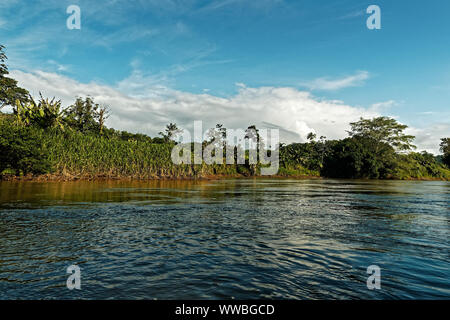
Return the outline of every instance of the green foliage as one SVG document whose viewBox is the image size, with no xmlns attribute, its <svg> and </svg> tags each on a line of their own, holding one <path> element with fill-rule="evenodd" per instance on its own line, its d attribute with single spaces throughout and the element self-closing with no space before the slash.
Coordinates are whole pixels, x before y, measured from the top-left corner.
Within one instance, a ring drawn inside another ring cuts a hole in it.
<svg viewBox="0 0 450 320">
<path fill-rule="evenodd" d="M 41 100 L 37 103 L 32 99 L 28 102 L 22 102 L 16 99 L 16 107 L 14 111 L 16 118 L 16 124 L 23 126 L 28 126 L 33 125 L 44 129 L 49 128 L 58 128 L 64 131 L 64 123 L 63 112 L 61 109 L 61 102 L 59 101 L 44 99 L 41 94 Z"/>
<path fill-rule="evenodd" d="M 333 142 L 330 153 L 327 154 L 324 160 L 324 166 L 323 175 L 328 177 L 341 178 L 387 178 L 392 171 L 395 165 L 395 152 L 393 148 L 386 143 L 378 145 L 378 155 L 373 152 L 373 146 L 376 142 L 369 138 L 358 137 L 354 137 Z"/>
<path fill-rule="evenodd" d="M 156 144 L 149 140 L 124 140 L 119 136 L 103 136 L 93 133 L 85 133 L 67 130 L 63 132 L 53 130 L 44 135 L 43 141 L 50 154 L 50 160 L 56 174 L 63 176 L 84 178 L 95 177 L 118 178 L 151 179 L 164 177 L 171 178 L 196 177 L 217 174 L 236 174 L 236 166 L 218 165 L 174 165 L 171 159 L 173 143 Z"/>
<path fill-rule="evenodd" d="M 396 168 L 393 173 L 392 177 L 396 179 L 426 179 L 431 178 L 446 179 L 446 180 L 450 179 L 450 170 L 442 164 L 437 161 L 436 157 L 431 154 L 426 152 L 418 153 L 413 152 L 408 154 L 402 154 L 398 155 L 397 160 L 397 164 Z"/>
<path fill-rule="evenodd" d="M 104 128 L 104 122 L 108 116 L 108 112 L 106 107 L 102 107 L 98 104 L 90 97 L 86 97 L 85 99 L 77 98 L 74 104 L 68 107 L 65 111 L 65 121 L 69 127 L 75 130 L 82 132 L 95 132 L 102 133 Z"/>
<path fill-rule="evenodd" d="M 282 146 L 280 149 L 280 164 L 282 167 L 286 167 L 300 165 L 304 167 L 310 167 L 311 162 L 311 158 L 309 153 L 308 144 L 296 143 L 286 146 Z"/>
<path fill-rule="evenodd" d="M 208 140 L 204 141 L 204 145 L 213 143 L 216 146 L 225 146 L 226 142 L 227 135 L 227 131 L 225 127 L 221 124 L 217 124 L 215 128 L 213 128 L 209 129 L 206 135 L 207 135 L 207 139 Z"/>
<path fill-rule="evenodd" d="M 323 168 L 324 157 L 330 152 L 331 145 L 329 141 L 325 141 L 323 136 L 320 141 L 314 141 L 315 135 L 309 135 L 311 141 L 307 143 L 296 143 L 286 146 L 282 146 L 280 149 L 280 165 L 283 167 L 296 167 L 299 165 L 308 170 L 312 172 L 320 172 Z"/>
<path fill-rule="evenodd" d="M 404 131 L 408 126 L 400 124 L 394 119 L 386 117 L 377 117 L 379 118 L 367 119 L 360 118 L 361 121 L 350 123 L 352 129 L 348 132 L 351 137 L 357 137 L 371 139 L 373 144 L 373 150 L 376 154 L 379 148 L 383 149 L 385 144 L 387 144 L 399 151 L 407 151 L 415 148 L 415 146 L 411 144 L 415 137 L 413 136 L 404 134 Z"/>
<path fill-rule="evenodd" d="M 104 134 L 110 137 L 112 137 L 116 136 L 122 140 L 127 141 L 145 142 L 152 143 L 153 139 L 150 137 L 144 134 L 135 134 L 124 131 L 116 131 L 116 132 L 112 129 L 108 129 L 108 132 Z"/>
<path fill-rule="evenodd" d="M 4 52 L 5 47 L 2 45 L 0 45 L 0 76 L 2 76 L 6 74 L 8 74 L 8 69 L 5 62 L 6 62 L 7 58 L 6 54 Z"/>
<path fill-rule="evenodd" d="M 396 151 L 407 151 L 416 147 L 412 143 L 414 136 L 407 135 L 403 132 L 408 126 L 400 124 L 394 119 L 386 117 L 379 117 L 372 119 L 362 119 L 357 122 L 350 123 L 351 129 L 349 132 L 350 138 L 334 142 L 329 153 L 325 157 L 323 174 L 328 177 L 351 178 L 370 178 L 374 179 L 391 177 L 397 165 L 397 155 Z"/>
<path fill-rule="evenodd" d="M 13 170 L 17 175 L 30 173 L 37 174 L 53 171 L 57 176 L 69 178 L 93 178 L 97 177 L 114 178 L 152 179 L 161 177 L 176 178 L 199 177 L 213 175 L 237 175 L 250 176 L 260 174 L 260 165 L 248 165 L 248 150 L 246 154 L 246 164 L 240 165 L 174 165 L 171 160 L 172 143 L 153 143 L 157 138 L 152 139 L 148 136 L 106 129 L 102 136 L 97 132 L 81 132 L 74 130 L 42 129 L 35 125 L 19 126 L 14 124 L 14 115 L 0 115 L 0 145 L 1 163 L 0 170 Z M 385 156 L 379 159 L 372 151 L 373 141 L 367 138 L 353 137 L 336 141 L 312 141 L 308 143 L 287 145 L 280 148 L 280 169 L 278 174 L 284 176 L 324 176 L 344 178 L 378 178 L 417 179 L 429 178 L 450 179 L 450 171 L 437 161 L 433 155 L 424 153 L 396 154 L 394 148 L 385 143 L 379 152 Z"/>
<path fill-rule="evenodd" d="M 166 140 L 164 138 L 158 137 L 154 137 L 153 139 L 152 137 L 152 142 L 156 144 L 162 144 L 166 143 Z"/>
<path fill-rule="evenodd" d="M 21 127 L 13 125 L 10 121 L 5 121 L 4 119 L 0 121 L 0 174 L 5 170 L 13 170 L 16 175 L 39 174 L 43 174 L 50 171 L 50 163 L 48 159 L 49 155 L 42 142 L 42 136 L 43 132 L 41 129 L 34 127 Z"/>
<path fill-rule="evenodd" d="M 288 166 L 280 166 L 278 174 L 279 176 L 294 177 L 300 177 L 305 176 L 312 177 L 310 176 L 319 177 L 320 175 L 320 171 L 310 170 L 300 165 L 290 165 Z"/>
<path fill-rule="evenodd" d="M 442 160 L 445 165 L 450 168 L 450 138 L 442 138 L 441 141 L 440 145 L 440 149 L 443 154 Z"/>
<path fill-rule="evenodd" d="M 175 123 L 171 123 L 166 126 L 165 132 L 160 132 L 159 135 L 161 135 L 163 140 L 167 143 L 171 141 L 177 137 L 177 136 L 183 132 L 183 130 L 178 128 L 176 124 Z"/>
<path fill-rule="evenodd" d="M 6 65 L 7 56 L 4 52 L 4 46 L 0 45 L 0 109 L 7 105 L 14 105 L 17 100 L 24 101 L 28 101 L 29 94 L 28 91 L 24 89 L 17 86 L 17 81 L 5 76 L 9 74 L 8 69 Z"/>
</svg>

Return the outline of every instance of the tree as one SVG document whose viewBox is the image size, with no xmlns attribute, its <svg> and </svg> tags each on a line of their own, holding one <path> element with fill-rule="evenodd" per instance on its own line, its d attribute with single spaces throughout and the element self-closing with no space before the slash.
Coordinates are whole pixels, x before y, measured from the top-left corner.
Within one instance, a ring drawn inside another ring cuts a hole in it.
<svg viewBox="0 0 450 320">
<path fill-rule="evenodd" d="M 70 106 L 65 110 L 66 120 L 70 127 L 81 132 L 96 131 L 102 131 L 103 129 L 104 122 L 107 111 L 101 111 L 102 109 L 99 104 L 95 103 L 91 97 L 86 97 L 85 99 L 78 97 L 74 104 Z M 96 121 L 100 119 L 99 118 L 99 112 L 102 112 L 101 125 Z"/>
<path fill-rule="evenodd" d="M 379 155 L 373 152 L 372 148 L 370 147 L 373 143 L 370 138 L 357 136 L 337 141 L 332 141 L 329 146 L 330 150 L 326 155 L 325 153 L 323 168 L 322 172 L 324 176 L 336 178 L 370 178 L 374 179 L 383 178 L 387 178 L 393 171 L 396 165 L 395 152 L 394 148 L 386 143 L 382 143 L 379 147 Z"/>
<path fill-rule="evenodd" d="M 259 130 L 255 125 L 252 125 L 248 127 L 245 132 L 246 134 L 244 138 L 245 139 L 251 140 L 252 142 L 257 144 L 257 148 L 258 154 L 260 149 L 265 147 L 265 145 L 263 139 L 260 135 Z"/>
<path fill-rule="evenodd" d="M 324 160 L 324 168 L 323 172 L 325 176 L 333 177 L 354 178 L 386 178 L 392 175 L 398 165 L 399 159 L 398 151 L 408 151 L 416 147 L 411 143 L 415 137 L 403 133 L 407 126 L 400 124 L 394 119 L 386 117 L 377 117 L 379 118 L 367 119 L 360 118 L 361 121 L 350 123 L 352 130 L 348 131 L 350 138 L 334 142 L 331 147 L 330 152 L 326 152 Z"/>
<path fill-rule="evenodd" d="M 103 134 L 103 130 L 105 126 L 105 122 L 107 118 L 108 119 L 110 115 L 109 109 L 107 107 L 103 106 L 104 107 L 99 107 L 99 108 L 96 113 L 95 117 L 98 122 L 99 128 L 99 133 L 102 134 Z"/>
<path fill-rule="evenodd" d="M 449 168 L 450 166 L 450 138 L 442 138 L 441 141 L 440 146 L 440 150 L 443 154 L 443 161 Z"/>
<path fill-rule="evenodd" d="M 221 124 L 217 124 L 215 128 L 212 128 L 208 130 L 207 135 L 208 141 L 205 142 L 210 143 L 214 143 L 215 145 L 224 147 L 226 143 L 226 139 L 227 135 L 226 132 L 226 128 Z"/>
<path fill-rule="evenodd" d="M 14 170 L 16 175 L 23 174 L 23 175 L 32 174 L 41 174 L 49 172 L 51 168 L 48 152 L 42 140 L 42 130 L 34 126 L 16 126 L 7 121 L 0 121 L 0 175 L 5 169 Z"/>
<path fill-rule="evenodd" d="M 315 140 L 317 136 L 315 133 L 311 132 L 309 134 L 308 132 L 307 139 L 307 140 L 311 142 Z"/>
<path fill-rule="evenodd" d="M 175 123 L 171 123 L 167 125 L 166 126 L 165 132 L 160 132 L 159 135 L 161 135 L 165 142 L 167 143 L 171 141 L 177 137 L 177 135 L 181 134 L 184 131 L 181 129 L 179 129 Z"/>
<path fill-rule="evenodd" d="M 58 128 L 64 131 L 64 119 L 63 117 L 64 113 L 61 109 L 61 101 L 55 101 L 54 97 L 50 102 L 49 99 L 44 99 L 41 94 L 38 104 L 31 97 L 29 102 L 22 102 L 16 99 L 16 104 L 14 112 L 14 115 L 16 119 L 16 124 L 23 126 L 35 125 L 43 129 L 50 128 Z"/>
<path fill-rule="evenodd" d="M 29 101 L 29 92 L 22 88 L 17 86 L 17 81 L 11 78 L 5 76 L 9 74 L 8 68 L 6 65 L 7 56 L 4 52 L 5 47 L 2 45 L 0 45 L 0 109 L 7 105 L 15 106 L 16 100 L 19 100 L 25 102 Z"/>
<path fill-rule="evenodd" d="M 397 122 L 395 119 L 387 117 L 379 117 L 371 119 L 366 119 L 360 118 L 361 121 L 350 123 L 352 129 L 348 132 L 351 137 L 357 137 L 371 139 L 374 148 L 373 151 L 377 153 L 383 148 L 383 144 L 387 143 L 398 151 L 406 151 L 417 148 L 411 142 L 416 138 L 411 135 L 405 135 L 403 131 L 408 127 Z"/>
<path fill-rule="evenodd" d="M 254 125 L 252 125 L 247 128 L 245 132 L 246 134 L 244 138 L 245 139 L 246 139 L 250 142 L 251 141 L 256 144 L 256 154 L 252 154 L 254 153 L 249 149 L 251 148 L 251 144 L 249 142 L 248 158 L 248 164 L 250 171 L 251 175 L 255 175 L 256 174 L 257 166 L 256 164 L 258 156 L 260 149 L 264 147 L 263 144 L 262 139 L 259 133 L 259 129 Z"/>
</svg>

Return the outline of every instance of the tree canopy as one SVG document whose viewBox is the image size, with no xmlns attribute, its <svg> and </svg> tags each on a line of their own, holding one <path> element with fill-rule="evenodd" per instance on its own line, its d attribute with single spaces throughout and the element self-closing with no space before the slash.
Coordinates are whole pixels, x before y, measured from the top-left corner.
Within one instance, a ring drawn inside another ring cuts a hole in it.
<svg viewBox="0 0 450 320">
<path fill-rule="evenodd" d="M 371 140 L 375 143 L 374 147 L 374 151 L 377 152 L 381 143 L 385 143 L 396 149 L 398 151 L 405 151 L 417 148 L 411 142 L 416 138 L 411 135 L 407 135 L 403 132 L 409 126 L 398 123 L 395 119 L 383 116 L 371 119 L 366 119 L 360 118 L 359 121 L 350 123 L 352 129 L 348 132 L 351 137 L 365 138 Z"/>
<path fill-rule="evenodd" d="M 329 146 L 329 150 L 324 157 L 324 175 L 334 177 L 369 178 L 386 178 L 392 175 L 395 171 L 398 164 L 396 151 L 408 151 L 416 147 L 411 143 L 416 137 L 403 133 L 407 126 L 399 123 L 394 119 L 387 117 L 379 117 L 371 119 L 365 119 L 361 118 L 359 121 L 350 123 L 351 129 L 348 133 L 350 137 L 346 139 L 334 142 Z"/>
<path fill-rule="evenodd" d="M 0 45 L 0 109 L 7 105 L 15 106 L 16 100 L 21 100 L 19 101 L 25 102 L 29 100 L 29 93 L 27 90 L 17 86 L 17 81 L 11 78 L 5 76 L 9 74 L 8 68 L 6 64 L 7 57 L 4 51 L 5 47 L 2 45 Z"/>
<path fill-rule="evenodd" d="M 178 128 L 179 127 L 175 124 L 177 123 L 171 123 L 166 126 L 165 132 L 160 132 L 159 135 L 161 135 L 165 142 L 169 142 L 176 138 L 177 136 L 183 132 L 183 130 Z"/>
<path fill-rule="evenodd" d="M 87 96 L 85 99 L 78 97 L 73 105 L 70 106 L 65 110 L 66 120 L 70 127 L 74 128 L 81 132 L 94 131 L 102 133 L 105 125 L 105 121 L 109 115 L 108 107 L 103 107 L 98 104 L 94 102 L 93 98 Z"/>
<path fill-rule="evenodd" d="M 449 168 L 450 166 L 450 138 L 443 138 L 441 139 L 440 148 L 441 152 L 443 152 L 443 161 Z"/>
</svg>

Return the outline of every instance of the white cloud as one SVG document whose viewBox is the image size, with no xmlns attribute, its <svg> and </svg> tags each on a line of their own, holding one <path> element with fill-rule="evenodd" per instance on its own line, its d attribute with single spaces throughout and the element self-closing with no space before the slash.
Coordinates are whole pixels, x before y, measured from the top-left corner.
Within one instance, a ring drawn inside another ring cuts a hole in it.
<svg viewBox="0 0 450 320">
<path fill-rule="evenodd" d="M 339 20 L 344 20 L 358 18 L 364 16 L 365 12 L 364 10 L 357 10 L 347 14 L 340 17 L 339 16 Z"/>
<path fill-rule="evenodd" d="M 305 141 L 308 132 L 313 132 L 331 139 L 344 138 L 351 122 L 363 117 L 372 117 L 381 115 L 372 108 L 363 108 L 350 106 L 338 101 L 319 99 L 307 92 L 287 87 L 267 87 L 251 88 L 241 84 L 237 87 L 238 93 L 227 98 L 218 97 L 210 94 L 196 94 L 174 90 L 151 82 L 145 84 L 148 79 L 134 75 L 120 82 L 116 87 L 112 87 L 95 83 L 82 83 L 61 75 L 39 71 L 28 73 L 20 71 L 12 71 L 12 76 L 35 96 L 41 91 L 44 96 L 55 97 L 62 100 L 66 106 L 73 102 L 76 96 L 91 96 L 98 102 L 109 106 L 112 113 L 108 125 L 117 129 L 145 133 L 155 136 L 168 122 L 174 122 L 186 129 L 192 129 L 194 120 L 203 120 L 204 130 L 214 127 L 216 123 L 222 123 L 229 128 L 246 128 L 250 125 L 254 124 L 261 128 L 279 127 L 282 142 Z M 417 142 L 419 150 L 424 149 L 437 154 L 439 139 L 449 133 L 449 125 L 445 124 L 426 130 L 411 128 L 410 132 L 418 136 Z M 140 92 L 139 96 L 133 96 L 136 92 Z"/>
<path fill-rule="evenodd" d="M 124 28 L 114 32 L 104 35 L 100 36 L 95 40 L 94 40 L 93 44 L 110 48 L 119 44 L 133 42 L 138 40 L 142 41 L 145 39 L 151 38 L 160 34 L 160 30 L 158 29 L 137 28 L 133 25 L 132 27 Z"/>
<path fill-rule="evenodd" d="M 430 111 L 423 111 L 425 112 L 420 112 L 417 114 L 422 115 L 432 115 L 436 114 L 436 112 Z"/>
<path fill-rule="evenodd" d="M 375 112 L 381 112 L 392 107 L 399 105 L 399 103 L 394 100 L 389 100 L 387 101 L 375 103 L 370 106 L 371 107 L 369 108 Z"/>
<path fill-rule="evenodd" d="M 283 4 L 283 0 L 260 0 L 256 1 L 252 0 L 216 0 L 209 3 L 197 11 L 204 13 L 222 9 L 228 7 L 241 7 L 243 6 L 255 9 L 266 9 L 271 8 L 278 5 Z"/>
<path fill-rule="evenodd" d="M 61 72 L 65 72 L 69 70 L 69 66 L 61 64 L 56 61 L 52 60 L 48 60 L 47 63 L 58 71 Z"/>
<path fill-rule="evenodd" d="M 315 79 L 311 81 L 301 83 L 301 85 L 306 87 L 311 90 L 334 91 L 349 87 L 360 86 L 364 84 L 365 80 L 369 79 L 370 75 L 368 71 L 359 71 L 352 75 L 341 78 L 332 79 L 328 77 L 323 77 Z"/>
<path fill-rule="evenodd" d="M 407 128 L 406 133 L 416 136 L 415 143 L 418 147 L 418 151 L 424 150 L 431 153 L 436 154 L 440 154 L 439 147 L 441 137 L 442 138 L 450 136 L 450 123 L 435 123 L 425 128 Z"/>
</svg>

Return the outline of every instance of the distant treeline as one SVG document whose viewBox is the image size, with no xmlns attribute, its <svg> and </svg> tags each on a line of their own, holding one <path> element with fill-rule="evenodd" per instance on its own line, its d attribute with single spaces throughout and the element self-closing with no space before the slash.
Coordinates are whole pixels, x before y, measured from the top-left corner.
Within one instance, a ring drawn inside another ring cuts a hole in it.
<svg viewBox="0 0 450 320">
<path fill-rule="evenodd" d="M 60 101 L 41 98 L 35 102 L 25 89 L 18 87 L 15 80 L 7 77 L 6 57 L 0 45 L 0 109 L 5 105 L 13 106 L 13 114 L 0 113 L 0 173 L 1 177 L 38 176 L 46 175 L 62 179 L 93 178 L 132 178 L 137 179 L 209 177 L 214 175 L 235 176 L 256 176 L 260 174 L 261 164 L 249 164 L 247 152 L 245 164 L 218 164 L 174 165 L 170 157 L 174 144 L 174 139 L 180 131 L 175 123 L 169 124 L 159 137 L 153 138 L 143 134 L 135 134 L 106 127 L 105 122 L 109 115 L 108 108 L 95 103 L 91 97 L 79 98 L 70 106 L 63 109 Z M 337 178 L 406 179 L 450 179 L 450 138 L 443 138 L 441 145 L 442 156 L 435 156 L 426 152 L 412 152 L 414 137 L 403 133 L 407 127 L 390 118 L 380 117 L 372 119 L 364 119 L 350 124 L 349 138 L 339 140 L 327 140 L 312 133 L 308 135 L 308 142 L 278 146 L 280 155 L 279 176 L 319 176 Z M 227 129 L 219 124 L 211 131 L 210 140 L 203 143 L 224 143 Z M 246 135 L 245 139 L 260 140 L 257 127 L 249 126 L 257 136 Z"/>
</svg>

